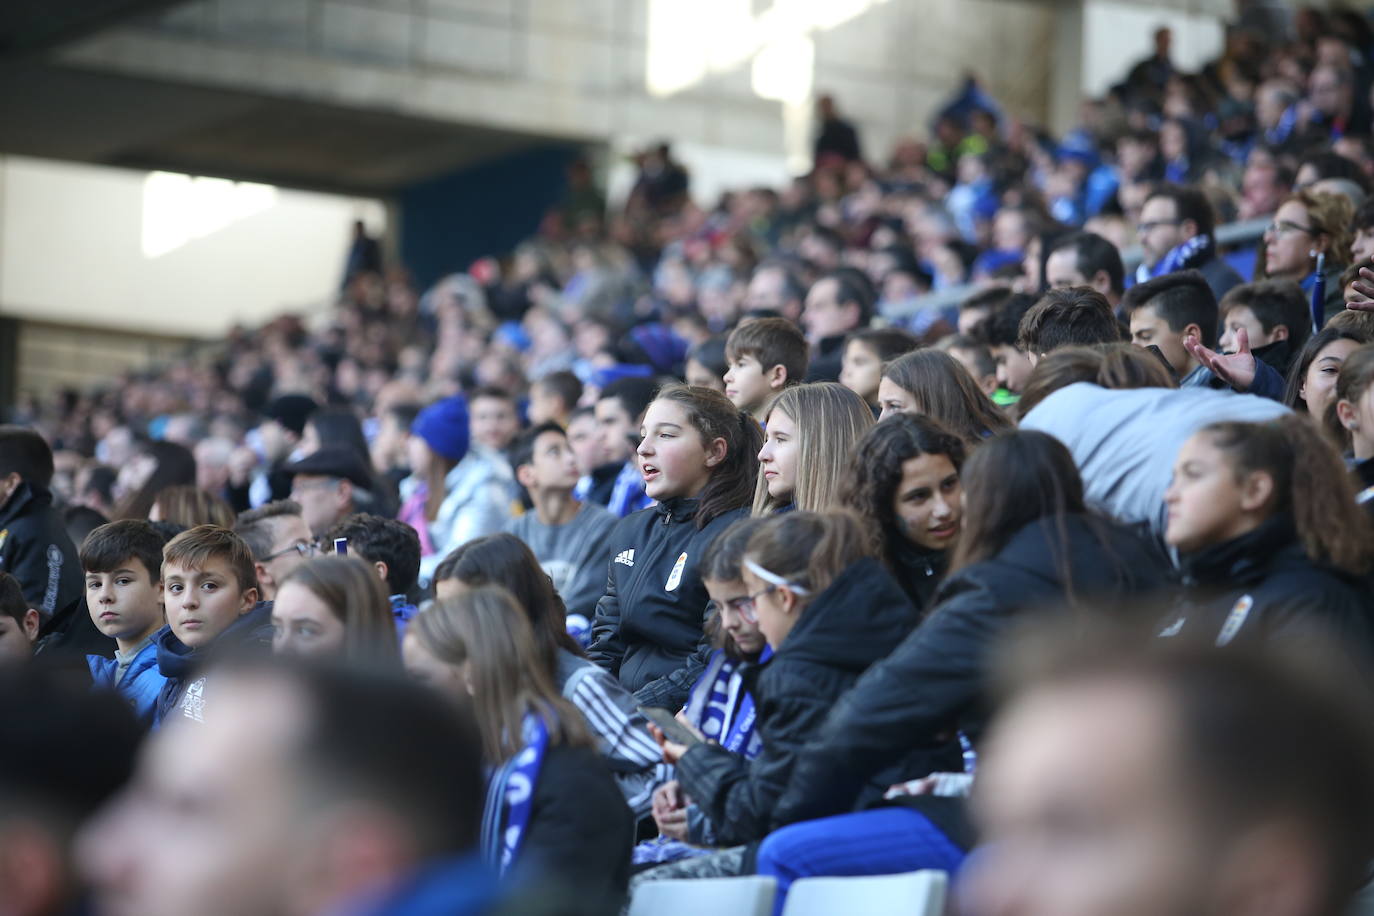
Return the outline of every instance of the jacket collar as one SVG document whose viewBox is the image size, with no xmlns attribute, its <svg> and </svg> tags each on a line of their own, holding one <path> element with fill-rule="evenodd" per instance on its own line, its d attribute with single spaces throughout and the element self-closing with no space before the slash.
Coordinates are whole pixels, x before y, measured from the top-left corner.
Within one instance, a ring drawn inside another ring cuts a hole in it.
<svg viewBox="0 0 1374 916">
<path fill-rule="evenodd" d="M 699 502 L 697 498 L 680 497 L 658 502 L 654 507 L 658 516 L 663 519 L 665 524 L 676 521 L 686 521 L 695 517 L 699 507 Z"/>
<path fill-rule="evenodd" d="M 1257 581 L 1272 565 L 1277 555 L 1296 545 L 1296 529 L 1293 519 L 1285 512 L 1264 521 L 1256 530 L 1226 542 L 1181 556 L 1181 568 L 1184 583 L 1191 586 L 1226 585 L 1241 585 Z"/>
<path fill-rule="evenodd" d="M 0 510 L 0 525 L 7 524 L 26 510 L 32 505 L 37 506 L 52 504 L 52 494 L 48 489 L 25 481 L 18 487 Z"/>
</svg>

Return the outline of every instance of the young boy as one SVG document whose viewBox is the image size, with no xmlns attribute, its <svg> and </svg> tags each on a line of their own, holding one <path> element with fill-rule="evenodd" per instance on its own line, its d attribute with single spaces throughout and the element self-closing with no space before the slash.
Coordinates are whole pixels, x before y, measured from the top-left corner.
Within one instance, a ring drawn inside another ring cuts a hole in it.
<svg viewBox="0 0 1374 916">
<path fill-rule="evenodd" d="M 842 355 L 842 367 L 839 379 L 840 384 L 859 395 L 878 413 L 878 390 L 884 364 L 918 348 L 921 342 L 909 332 L 895 328 L 879 328 L 856 331 L 847 338 Z"/>
<path fill-rule="evenodd" d="M 403 637 L 406 625 L 417 611 L 416 605 L 410 600 L 418 582 L 422 549 L 417 531 L 405 522 L 371 514 L 355 514 L 346 518 L 327 533 L 324 539 L 325 544 L 332 545 L 339 539 L 346 539 L 348 554 L 358 557 L 375 568 L 387 591 L 398 631 L 398 639 Z"/>
<path fill-rule="evenodd" d="M 573 412 L 577 407 L 583 392 L 583 385 L 576 375 L 570 371 L 560 370 L 544 376 L 531 385 L 529 395 L 528 419 L 531 425 L 538 425 L 548 422 L 555 422 L 566 429 Z"/>
<path fill-rule="evenodd" d="M 805 337 L 797 326 L 783 318 L 759 318 L 743 322 L 730 334 L 726 344 L 727 371 L 724 377 L 725 393 L 737 409 L 745 410 L 761 421 L 772 398 L 785 387 L 802 382 L 806 375 L 809 357 L 808 345 Z"/>
<path fill-rule="evenodd" d="M 81 544 L 80 559 L 85 579 L 88 612 L 98 631 L 116 641 L 115 659 L 89 654 L 87 660 L 95 687 L 116 690 L 132 707 L 142 723 L 152 724 L 158 698 L 167 679 L 158 671 L 156 635 L 165 626 L 161 569 L 164 539 L 148 521 L 130 519 L 105 524 L 94 530 Z"/>
<path fill-rule="evenodd" d="M 192 678 L 209 653 L 271 644 L 270 604 L 259 604 L 253 559 L 245 542 L 231 531 L 212 525 L 201 525 L 175 536 L 163 549 L 163 586 L 168 628 L 157 636 L 158 668 L 167 681 L 158 699 L 155 723 L 160 723 L 173 715 L 203 722 L 207 678 L 203 675 Z"/>
<path fill-rule="evenodd" d="M 39 613 L 36 609 L 29 608 L 19 581 L 8 573 L 0 572 L 0 667 L 26 662 L 32 655 L 34 642 L 38 634 L 41 621 Z"/>
<path fill-rule="evenodd" d="M 605 590 L 607 555 L 604 548 L 606 538 L 618 519 L 603 507 L 578 500 L 572 495 L 578 479 L 578 467 L 566 433 L 555 423 L 547 423 L 531 429 L 517 441 L 512 455 L 517 480 L 530 496 L 534 510 L 512 521 L 506 530 L 523 540 L 532 550 L 567 606 L 568 616 L 580 615 L 590 622 L 597 602 Z"/>
</svg>

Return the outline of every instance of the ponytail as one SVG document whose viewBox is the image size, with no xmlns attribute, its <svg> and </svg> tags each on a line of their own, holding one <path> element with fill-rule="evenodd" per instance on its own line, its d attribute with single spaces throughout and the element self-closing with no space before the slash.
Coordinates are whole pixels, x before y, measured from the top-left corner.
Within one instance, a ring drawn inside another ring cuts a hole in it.
<svg viewBox="0 0 1374 916">
<path fill-rule="evenodd" d="M 864 557 L 873 556 L 873 545 L 859 518 L 848 511 L 837 511 L 824 514 L 807 511 L 796 511 L 759 520 L 744 552 L 744 557 L 781 579 L 806 589 L 811 598 L 826 589 L 846 568 Z"/>
<path fill-rule="evenodd" d="M 1271 514 L 1289 513 L 1294 521 L 1298 539 L 1309 559 L 1356 576 L 1371 570 L 1370 519 L 1357 504 L 1354 488 L 1343 462 L 1310 418 L 1294 414 L 1261 424 L 1230 422 L 1212 424 L 1204 428 L 1215 446 L 1227 455 L 1239 477 L 1260 471 L 1273 477 L 1275 488 Z"/>
<path fill-rule="evenodd" d="M 712 389 L 678 384 L 664 386 L 654 399 L 669 401 L 680 406 L 705 446 L 718 438 L 726 442 L 726 456 L 712 471 L 710 478 L 699 495 L 699 506 L 695 518 L 697 529 L 703 528 L 721 514 L 750 505 L 758 474 L 757 455 L 762 446 L 762 432 L 758 424 L 747 412 L 738 410 L 723 394 Z"/>
</svg>

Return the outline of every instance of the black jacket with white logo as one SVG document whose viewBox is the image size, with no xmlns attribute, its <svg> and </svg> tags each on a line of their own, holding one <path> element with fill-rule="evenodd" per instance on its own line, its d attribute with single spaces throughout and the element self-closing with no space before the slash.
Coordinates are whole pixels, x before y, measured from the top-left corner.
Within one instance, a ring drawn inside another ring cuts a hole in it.
<svg viewBox="0 0 1374 916">
<path fill-rule="evenodd" d="M 83 576 L 76 549 L 68 535 L 60 513 L 53 505 L 52 495 L 49 489 L 24 482 L 0 509 L 0 572 L 7 572 L 18 579 L 29 607 L 39 610 L 46 620 L 82 597 Z"/>
<path fill-rule="evenodd" d="M 612 672 L 642 705 L 678 710 L 686 701 L 692 685 L 703 669 L 709 650 L 702 636 L 709 598 L 698 571 L 699 560 L 709 543 L 731 523 L 747 514 L 744 508 L 723 513 L 699 529 L 695 520 L 698 505 L 695 499 L 673 499 L 631 514 L 618 522 L 609 535 L 606 552 L 610 559 L 606 593 L 597 604 L 588 658 Z"/>
</svg>

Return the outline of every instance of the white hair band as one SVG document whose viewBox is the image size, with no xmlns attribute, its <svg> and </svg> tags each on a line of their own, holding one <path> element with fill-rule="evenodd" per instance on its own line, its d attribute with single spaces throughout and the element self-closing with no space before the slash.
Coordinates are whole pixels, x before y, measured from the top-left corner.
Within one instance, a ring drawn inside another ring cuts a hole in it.
<svg viewBox="0 0 1374 916">
<path fill-rule="evenodd" d="M 785 587 L 802 596 L 809 596 L 809 590 L 804 587 L 783 578 L 774 573 L 763 568 L 745 556 L 743 560 L 744 566 L 755 576 L 776 587 Z"/>
</svg>

